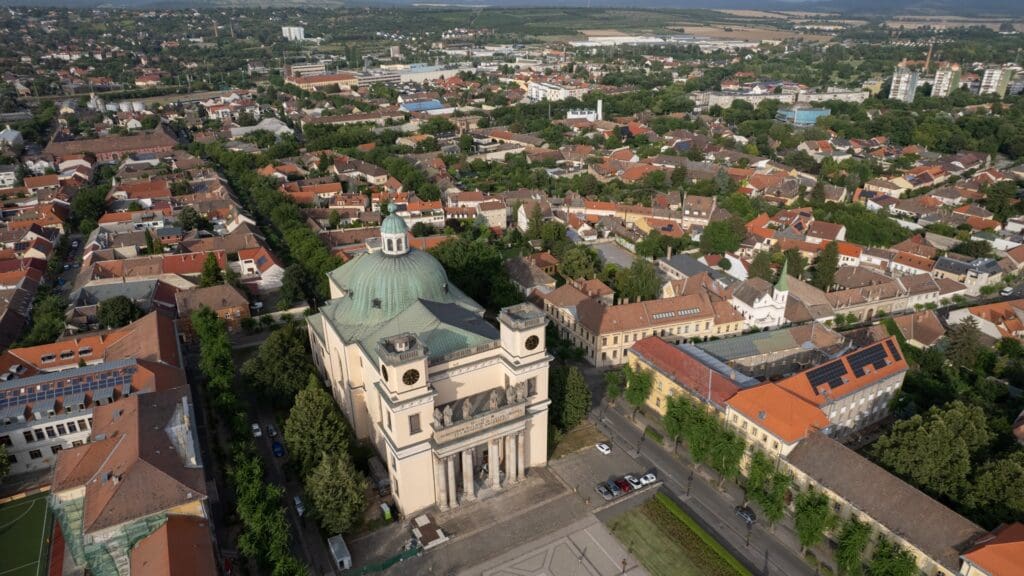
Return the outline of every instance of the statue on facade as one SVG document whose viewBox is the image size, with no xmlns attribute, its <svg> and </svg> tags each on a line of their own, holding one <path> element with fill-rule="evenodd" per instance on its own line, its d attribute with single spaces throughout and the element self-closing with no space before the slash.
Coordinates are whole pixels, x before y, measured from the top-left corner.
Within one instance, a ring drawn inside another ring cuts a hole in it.
<svg viewBox="0 0 1024 576">
<path fill-rule="evenodd" d="M 436 427 L 440 428 L 443 427 L 443 416 L 441 410 L 436 407 L 433 412 L 433 419 Z"/>
<path fill-rule="evenodd" d="M 451 426 L 452 422 L 453 413 L 451 404 L 448 404 L 445 408 L 443 413 L 444 427 Z"/>
<path fill-rule="evenodd" d="M 515 384 L 516 392 L 516 396 L 517 402 L 522 402 L 526 400 L 528 391 L 526 382 L 519 382 Z"/>
<path fill-rule="evenodd" d="M 500 394 L 497 388 L 492 389 L 489 400 L 489 410 L 493 411 L 497 410 L 499 402 Z"/>
<path fill-rule="evenodd" d="M 472 407 L 468 399 L 463 399 L 461 406 L 461 412 L 462 420 L 468 420 L 472 415 Z"/>
<path fill-rule="evenodd" d="M 516 401 L 516 391 L 513 385 L 505 388 L 506 405 L 513 405 Z"/>
</svg>

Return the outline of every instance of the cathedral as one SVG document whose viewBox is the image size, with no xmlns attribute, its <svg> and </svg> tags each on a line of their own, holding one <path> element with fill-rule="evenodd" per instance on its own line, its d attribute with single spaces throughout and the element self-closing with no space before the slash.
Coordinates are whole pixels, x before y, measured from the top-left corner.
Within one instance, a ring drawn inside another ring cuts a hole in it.
<svg viewBox="0 0 1024 576">
<path fill-rule="evenodd" d="M 331 299 L 307 319 L 315 365 L 360 440 L 370 441 L 386 465 L 396 506 L 406 515 L 434 506 L 444 510 L 501 489 L 522 479 L 529 468 L 547 465 L 548 367 L 552 357 L 546 353 L 544 313 L 529 303 L 501 309 L 496 327 L 484 318 L 484 309 L 450 282 L 442 265 L 431 254 L 410 248 L 408 229 L 402 218 L 390 214 L 381 225 L 381 237 L 368 243 L 368 250 L 328 274 Z"/>
</svg>

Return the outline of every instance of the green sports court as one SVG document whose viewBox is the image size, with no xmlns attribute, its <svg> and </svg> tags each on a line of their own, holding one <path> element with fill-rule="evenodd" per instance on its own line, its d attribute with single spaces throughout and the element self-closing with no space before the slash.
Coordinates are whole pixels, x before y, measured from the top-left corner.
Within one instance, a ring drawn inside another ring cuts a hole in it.
<svg viewBox="0 0 1024 576">
<path fill-rule="evenodd" d="M 0 576 L 44 576 L 47 572 L 47 566 L 52 520 L 45 492 L 0 505 Z"/>
</svg>

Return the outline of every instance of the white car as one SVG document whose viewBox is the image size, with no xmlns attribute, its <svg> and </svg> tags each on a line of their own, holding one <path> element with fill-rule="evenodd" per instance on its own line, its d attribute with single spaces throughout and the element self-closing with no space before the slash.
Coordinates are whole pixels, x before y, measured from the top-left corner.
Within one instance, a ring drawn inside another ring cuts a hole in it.
<svg viewBox="0 0 1024 576">
<path fill-rule="evenodd" d="M 1000 295 L 1005 296 L 1009 296 L 1013 294 L 1014 288 L 1009 286 L 1007 286 L 1000 291 Z"/>
<path fill-rule="evenodd" d="M 644 486 L 639 479 L 632 475 L 627 475 L 623 478 L 634 490 L 638 490 Z"/>
<path fill-rule="evenodd" d="M 605 443 L 597 443 L 596 448 L 601 454 L 606 455 L 610 455 L 612 451 L 611 446 Z"/>
<path fill-rule="evenodd" d="M 294 504 L 296 512 L 299 517 L 303 517 L 305 513 L 305 509 L 304 504 L 299 496 L 294 496 Z"/>
<path fill-rule="evenodd" d="M 253 423 L 251 426 L 252 434 L 254 438 L 261 438 L 262 436 L 262 431 L 258 423 Z"/>
<path fill-rule="evenodd" d="M 648 473 L 643 476 L 639 479 L 641 485 L 646 486 L 653 484 L 658 481 L 656 475 L 652 472 L 653 473 Z"/>
</svg>

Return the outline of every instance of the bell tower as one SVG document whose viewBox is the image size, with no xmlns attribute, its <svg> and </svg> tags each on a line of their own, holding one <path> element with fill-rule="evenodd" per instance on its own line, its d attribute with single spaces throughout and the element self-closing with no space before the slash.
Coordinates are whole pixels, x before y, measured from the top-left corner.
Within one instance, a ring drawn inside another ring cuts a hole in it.
<svg viewBox="0 0 1024 576">
<path fill-rule="evenodd" d="M 502 309 L 499 315 L 501 346 L 516 364 L 526 364 L 543 358 L 546 352 L 545 331 L 547 320 L 543 312 L 530 304 L 524 303 Z"/>
<path fill-rule="evenodd" d="M 427 349 L 413 333 L 403 333 L 382 339 L 378 343 L 377 351 L 380 362 L 379 371 L 385 386 L 392 395 L 397 397 L 408 396 L 410 392 L 419 392 L 427 387 Z"/>
</svg>

